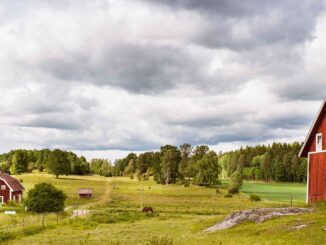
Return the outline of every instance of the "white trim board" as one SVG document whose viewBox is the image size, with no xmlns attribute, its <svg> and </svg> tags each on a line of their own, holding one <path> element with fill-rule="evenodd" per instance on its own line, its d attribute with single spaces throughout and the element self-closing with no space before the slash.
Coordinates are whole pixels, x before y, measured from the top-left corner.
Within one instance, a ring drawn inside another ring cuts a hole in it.
<svg viewBox="0 0 326 245">
<path fill-rule="evenodd" d="M 308 152 L 308 156 L 312 154 L 325 153 L 326 153 L 326 150 L 322 150 L 322 151 Z"/>
<path fill-rule="evenodd" d="M 4 181 L 10 189 L 12 191 L 14 191 L 11 186 L 10 186 L 6 180 L 0 177 L 0 180 Z"/>
</svg>

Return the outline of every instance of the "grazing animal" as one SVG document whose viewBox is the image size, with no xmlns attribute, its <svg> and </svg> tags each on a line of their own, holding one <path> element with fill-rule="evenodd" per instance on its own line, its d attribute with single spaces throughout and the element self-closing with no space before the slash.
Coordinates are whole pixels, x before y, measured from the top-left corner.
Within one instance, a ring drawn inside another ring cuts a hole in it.
<svg viewBox="0 0 326 245">
<path fill-rule="evenodd" d="M 147 213 L 151 212 L 152 214 L 154 212 L 152 207 L 144 207 L 142 211 L 142 212 Z"/>
</svg>

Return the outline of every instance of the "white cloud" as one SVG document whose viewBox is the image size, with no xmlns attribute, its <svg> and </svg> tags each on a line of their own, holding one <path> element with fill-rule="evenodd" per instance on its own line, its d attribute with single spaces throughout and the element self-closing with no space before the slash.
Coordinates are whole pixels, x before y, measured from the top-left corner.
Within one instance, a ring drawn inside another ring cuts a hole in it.
<svg viewBox="0 0 326 245">
<path fill-rule="evenodd" d="M 93 157 L 95 153 L 113 159 L 130 151 L 140 151 L 157 149 L 164 144 L 180 144 L 187 142 L 194 144 L 209 144 L 216 150 L 230 149 L 243 145 L 281 141 L 302 140 L 324 94 L 326 84 L 323 80 L 326 52 L 325 12 L 318 18 L 321 11 L 308 1 L 304 2 L 311 8 L 305 14 L 300 29 L 297 23 L 289 23 L 282 29 L 285 21 L 292 22 L 288 7 L 297 5 L 288 0 L 286 5 L 278 1 L 273 12 L 261 17 L 266 6 L 259 4 L 254 8 L 254 19 L 245 4 L 237 5 L 223 13 L 219 11 L 213 14 L 204 1 L 199 5 L 194 2 L 187 6 L 164 7 L 140 1 L 84 1 L 59 1 L 55 2 L 33 1 L 27 3 L 5 1 L 0 4 L 0 71 L 1 75 L 0 82 L 0 151 L 22 147 L 27 148 L 60 147 Z M 302 6 L 298 5 L 293 14 L 302 12 Z M 9 14 L 11 9 L 17 9 L 17 15 Z"/>
</svg>

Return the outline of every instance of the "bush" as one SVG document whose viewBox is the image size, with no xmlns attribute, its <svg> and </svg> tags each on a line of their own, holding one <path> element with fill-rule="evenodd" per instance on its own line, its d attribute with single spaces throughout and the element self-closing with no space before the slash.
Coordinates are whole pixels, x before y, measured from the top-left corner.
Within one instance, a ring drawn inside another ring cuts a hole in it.
<svg viewBox="0 0 326 245">
<path fill-rule="evenodd" d="M 19 179 L 20 183 L 23 183 L 23 179 Z"/>
<path fill-rule="evenodd" d="M 184 187 L 189 187 L 190 185 L 190 179 L 185 179 L 184 183 Z"/>
<path fill-rule="evenodd" d="M 239 188 L 237 187 L 233 187 L 235 186 L 231 187 L 228 189 L 228 193 L 231 194 L 235 194 L 239 192 Z"/>
<path fill-rule="evenodd" d="M 228 192 L 231 194 L 234 194 L 239 192 L 239 190 L 241 187 L 243 183 L 242 177 L 240 172 L 237 171 L 233 173 L 231 177 L 230 184 Z"/>
<path fill-rule="evenodd" d="M 218 186 L 215 191 L 216 194 L 220 194 L 220 188 Z"/>
<path fill-rule="evenodd" d="M 255 194 L 251 194 L 250 196 L 250 200 L 253 201 L 261 201 L 261 197 L 259 195 Z"/>
<path fill-rule="evenodd" d="M 223 196 L 226 198 L 232 198 L 234 196 L 232 194 L 228 193 Z"/>
<path fill-rule="evenodd" d="M 34 186 L 34 188 L 28 191 L 28 195 L 26 201 L 25 199 L 25 204 L 27 208 L 27 210 L 33 212 L 38 213 L 55 212 L 59 212 L 64 210 L 64 206 L 66 198 L 66 196 L 62 191 L 51 184 L 47 183 L 39 183 Z"/>
</svg>

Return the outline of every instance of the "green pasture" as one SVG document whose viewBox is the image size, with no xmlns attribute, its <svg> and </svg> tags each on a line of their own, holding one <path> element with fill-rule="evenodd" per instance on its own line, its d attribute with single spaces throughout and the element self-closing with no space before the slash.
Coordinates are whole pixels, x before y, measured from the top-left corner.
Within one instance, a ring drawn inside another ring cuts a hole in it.
<svg viewBox="0 0 326 245">
<path fill-rule="evenodd" d="M 306 184 L 300 183 L 273 183 L 253 182 L 249 182 L 244 182 L 240 192 L 247 194 L 255 193 L 260 196 L 264 199 L 271 201 L 275 201 L 286 202 L 290 201 L 292 196 L 292 200 L 298 202 L 305 202 L 306 198 Z"/>
<path fill-rule="evenodd" d="M 241 193 L 225 199 L 224 195 L 227 191 L 225 183 L 217 194 L 215 188 L 200 187 L 193 185 L 186 187 L 179 185 L 160 185 L 151 180 L 147 181 L 130 180 L 129 178 L 106 178 L 98 176 L 68 176 L 57 180 L 53 176 L 45 174 L 27 174 L 17 177 L 23 179 L 23 183 L 27 189 L 31 188 L 34 184 L 43 181 L 50 182 L 65 191 L 68 196 L 67 205 L 81 209 L 91 209 L 95 212 L 93 216 L 81 218 L 67 218 L 70 216 L 60 216 L 57 225 L 57 218 L 54 214 L 46 216 L 46 225 L 44 229 L 39 228 L 40 216 L 21 213 L 16 216 L 7 216 L 0 213 L 0 238 L 1 244 L 117 244 L 154 244 L 158 245 L 187 244 L 326 244 L 326 233 L 322 228 L 326 223 L 326 213 L 320 212 L 296 216 L 282 217 L 270 220 L 260 224 L 246 223 L 227 230 L 207 234 L 203 230 L 222 220 L 232 212 L 245 209 L 264 207 L 283 207 L 289 205 L 286 194 L 291 192 L 295 201 L 294 205 L 304 206 L 304 185 L 300 184 L 276 183 L 257 183 L 245 182 Z M 75 192 L 82 187 L 91 187 L 95 189 L 95 198 L 87 201 L 79 200 Z M 248 196 L 252 191 L 263 197 L 263 202 L 254 202 L 249 200 Z M 154 214 L 144 214 L 139 211 L 146 205 L 154 208 Z M 302 230 L 296 230 L 297 225 L 307 225 Z M 25 227 L 22 227 L 22 218 L 25 218 Z"/>
</svg>

